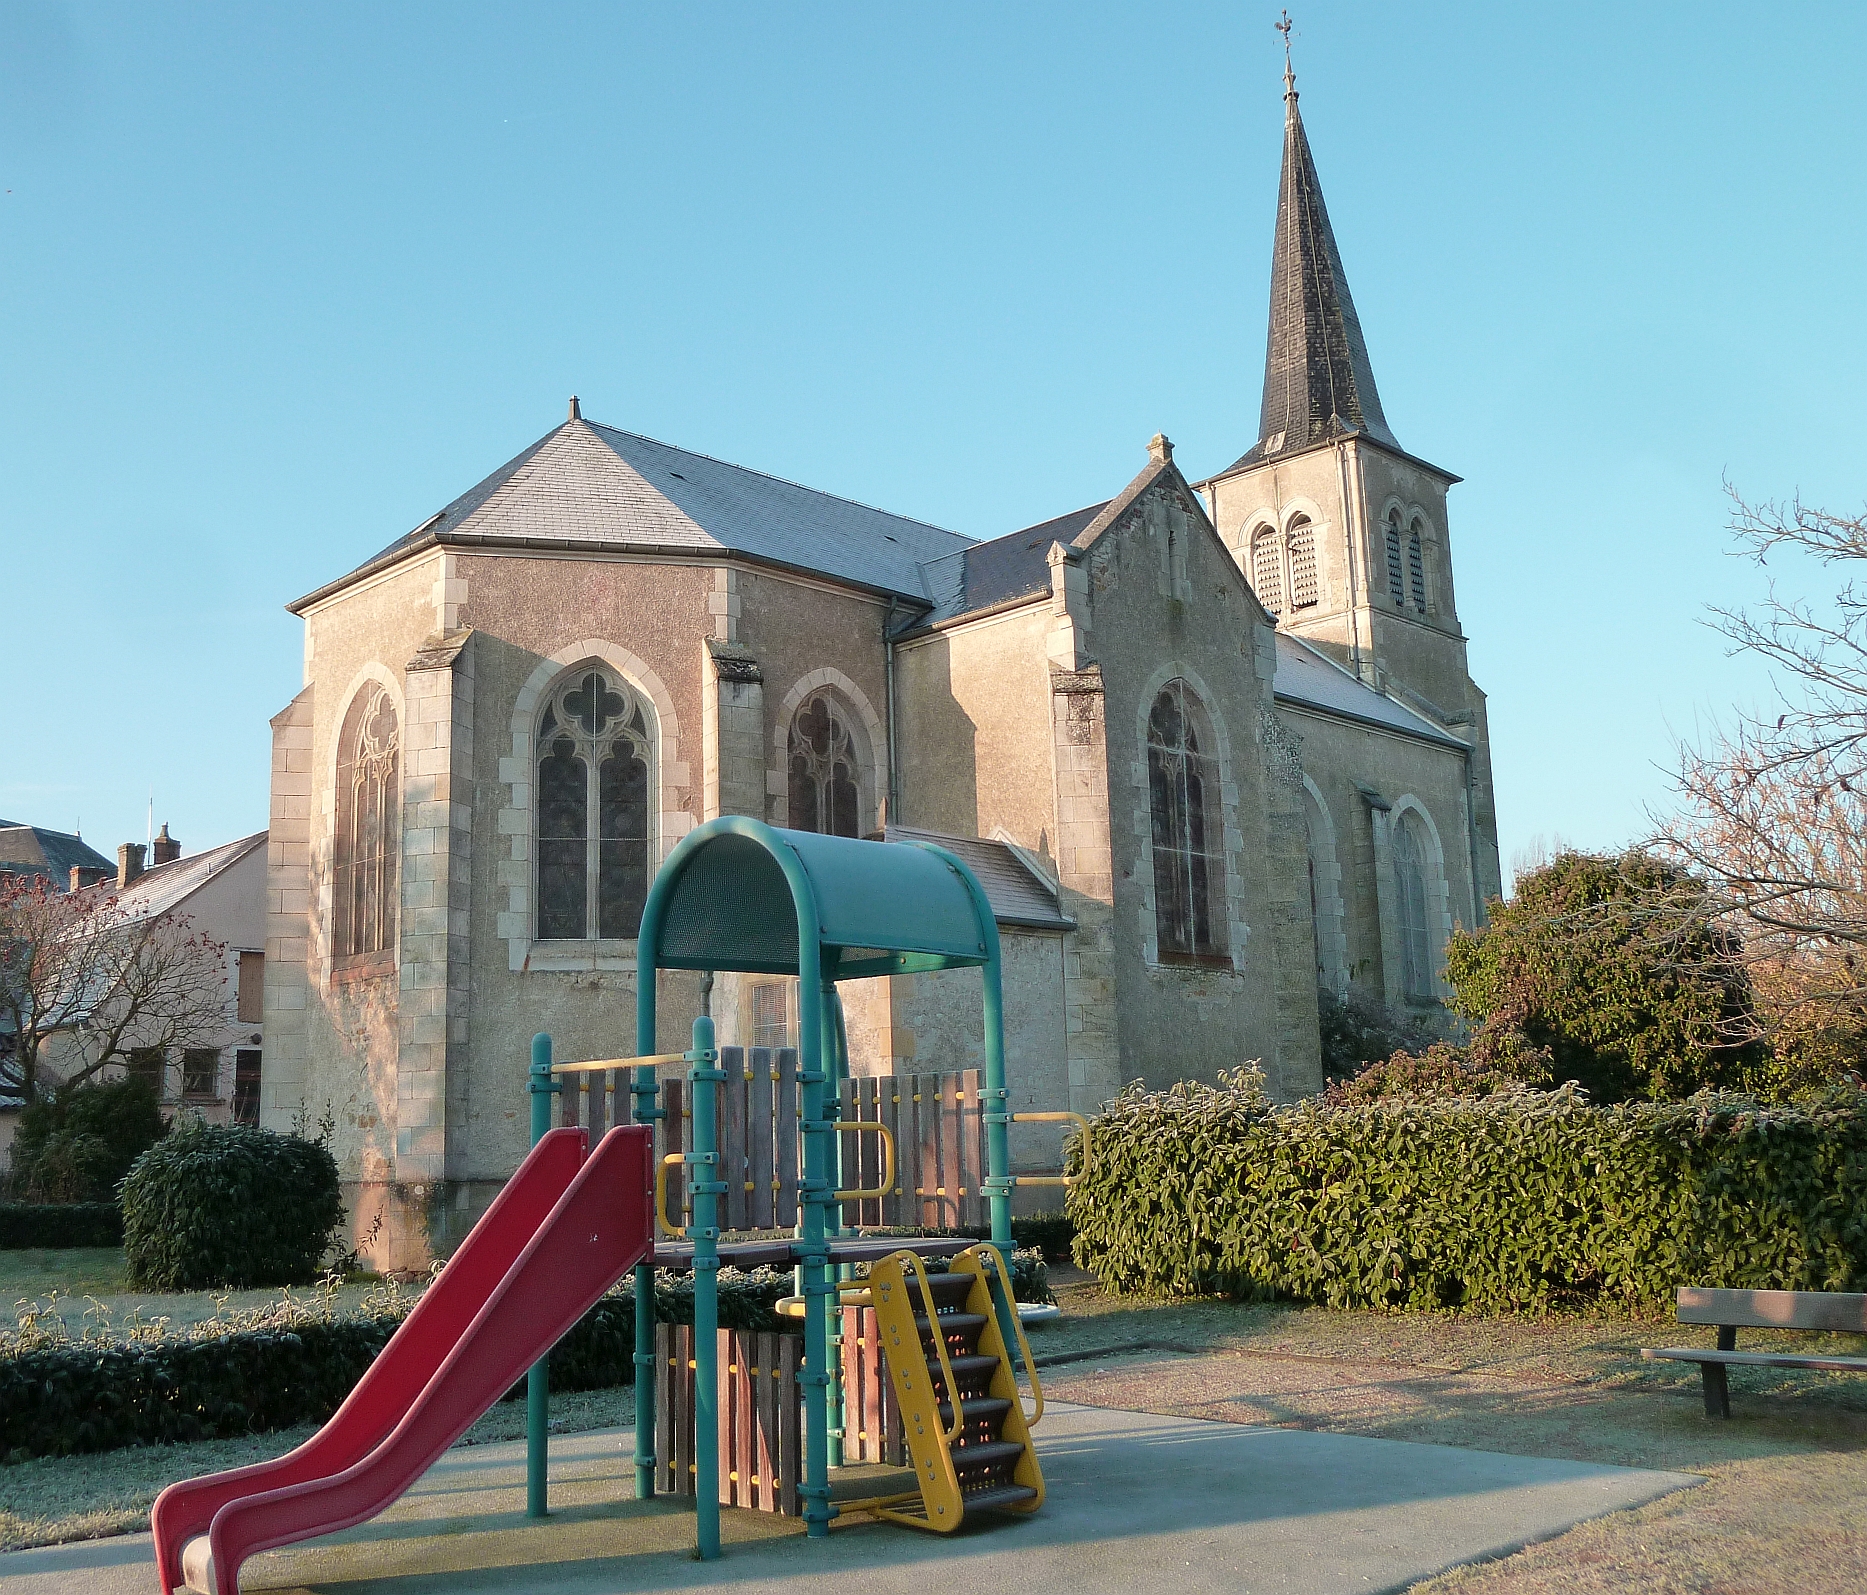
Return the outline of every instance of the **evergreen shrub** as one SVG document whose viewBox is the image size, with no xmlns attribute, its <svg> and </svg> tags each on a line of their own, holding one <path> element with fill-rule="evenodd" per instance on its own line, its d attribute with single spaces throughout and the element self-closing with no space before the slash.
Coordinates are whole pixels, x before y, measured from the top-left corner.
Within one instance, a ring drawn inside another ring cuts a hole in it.
<svg viewBox="0 0 1867 1595">
<path fill-rule="evenodd" d="M 36 1097 L 24 1105 L 13 1145 L 11 1183 L 17 1196 L 35 1203 L 84 1203 L 109 1200 L 138 1157 L 164 1135 L 165 1125 L 154 1089 L 143 1079 L 124 1077 L 104 1082 L 89 1081 Z"/>
<path fill-rule="evenodd" d="M 1278 1109 L 1264 1097 L 1256 1070 L 1237 1070 L 1214 1085 L 1183 1083 L 1165 1092 L 1126 1091 L 1095 1126 L 1093 1165 L 1066 1198 L 1078 1231 L 1073 1255 L 1112 1291 L 1151 1294 L 1209 1291 L 1272 1294 L 1344 1308 L 1443 1308 L 1517 1312 L 1608 1305 L 1639 1311 L 1669 1308 L 1678 1285 L 1842 1291 L 1867 1290 L 1867 1095 L 1848 1089 L 1790 1106 L 1706 1093 L 1683 1102 L 1591 1106 L 1577 1090 L 1505 1091 L 1482 1099 L 1392 1100 L 1346 1105 L 1317 1100 Z"/>
<path fill-rule="evenodd" d="M 343 1220 L 337 1166 L 324 1145 L 244 1125 L 210 1126 L 196 1121 L 181 1123 L 139 1158 L 121 1188 L 126 1258 L 134 1287 L 164 1291 L 312 1283 Z"/>
<path fill-rule="evenodd" d="M 52 1204 L 0 1203 L 0 1250 L 115 1247 L 123 1243 L 122 1213 L 114 1202 L 93 1202 Z"/>
</svg>

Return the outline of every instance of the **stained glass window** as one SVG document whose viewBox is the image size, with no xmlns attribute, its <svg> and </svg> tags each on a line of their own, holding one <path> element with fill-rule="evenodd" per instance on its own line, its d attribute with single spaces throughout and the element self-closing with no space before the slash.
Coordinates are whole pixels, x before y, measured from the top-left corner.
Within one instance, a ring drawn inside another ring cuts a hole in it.
<svg viewBox="0 0 1867 1595">
<path fill-rule="evenodd" d="M 399 729 L 393 700 L 382 686 L 368 686 L 353 699 L 340 732 L 334 860 L 334 955 L 339 962 L 366 959 L 393 961 L 399 888 L 400 816 L 399 791 Z"/>
<path fill-rule="evenodd" d="M 1225 885 L 1218 773 L 1202 706 L 1184 680 L 1175 679 L 1160 692 L 1150 712 L 1147 735 L 1157 946 L 1163 958 L 1221 956 L 1225 953 Z"/>
<path fill-rule="evenodd" d="M 788 736 L 788 781 L 789 825 L 795 829 L 852 837 L 861 834 L 860 796 L 855 749 L 847 711 L 833 695 L 823 691 L 808 698 L 795 715 Z"/>
<path fill-rule="evenodd" d="M 1404 991 L 1413 998 L 1434 996 L 1432 941 L 1429 928 L 1425 851 L 1419 835 L 1419 822 L 1410 814 L 1402 814 L 1394 827 L 1393 852 L 1397 888 Z"/>
<path fill-rule="evenodd" d="M 610 671 L 585 666 L 569 674 L 551 694 L 539 722 L 536 801 L 537 936 L 541 939 L 632 938 L 637 933 L 649 883 L 651 742 L 647 709 L 626 682 Z"/>
</svg>

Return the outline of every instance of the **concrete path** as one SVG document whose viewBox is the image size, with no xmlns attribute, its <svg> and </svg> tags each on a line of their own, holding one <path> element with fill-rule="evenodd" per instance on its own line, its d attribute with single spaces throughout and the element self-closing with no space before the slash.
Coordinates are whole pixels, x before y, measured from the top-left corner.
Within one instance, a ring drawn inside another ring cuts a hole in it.
<svg viewBox="0 0 1867 1595">
<path fill-rule="evenodd" d="M 724 1512 L 727 1555 L 711 1565 L 691 1560 L 691 1514 L 673 1502 L 634 1503 L 625 1480 L 630 1434 L 616 1430 L 553 1441 L 553 1520 L 535 1525 L 522 1517 L 523 1444 L 456 1448 L 394 1510 L 367 1526 L 250 1562 L 243 1589 L 345 1595 L 442 1595 L 475 1590 L 520 1595 L 606 1595 L 655 1590 L 805 1595 L 833 1577 L 869 1595 L 1074 1595 L 1143 1591 L 1368 1595 L 1400 1589 L 1454 1564 L 1505 1553 L 1591 1517 L 1635 1506 L 1700 1481 L 1693 1475 L 1632 1470 L 1301 1430 L 1245 1426 L 1054 1403 L 1038 1433 L 1049 1501 L 1037 1516 L 992 1518 L 947 1538 L 865 1521 L 837 1527 L 828 1542 L 807 1543 L 790 1522 L 747 1512 Z M 0 1555 L 0 1595 L 152 1595 L 157 1589 L 148 1535 Z"/>
</svg>

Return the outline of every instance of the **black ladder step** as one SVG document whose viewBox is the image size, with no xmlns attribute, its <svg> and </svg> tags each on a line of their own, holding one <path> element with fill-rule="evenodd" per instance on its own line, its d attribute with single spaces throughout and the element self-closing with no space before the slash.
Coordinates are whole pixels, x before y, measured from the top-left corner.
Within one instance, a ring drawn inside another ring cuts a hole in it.
<svg viewBox="0 0 1867 1595">
<path fill-rule="evenodd" d="M 1010 1410 L 1012 1403 L 1008 1398 L 984 1397 L 961 1397 L 961 1420 L 966 1425 L 989 1422 L 996 1423 Z M 949 1402 L 941 1401 L 938 1406 L 941 1422 L 949 1425 L 952 1420 L 952 1408 Z"/>
<path fill-rule="evenodd" d="M 981 1330 L 991 1320 L 985 1315 L 954 1311 L 941 1314 L 931 1322 L 924 1314 L 915 1315 L 915 1326 L 924 1338 L 930 1335 L 932 1325 L 937 1325 L 946 1337 L 959 1333 Z"/>
<path fill-rule="evenodd" d="M 951 1355 L 948 1360 L 955 1378 L 962 1381 L 969 1375 L 983 1374 L 990 1375 L 1000 1364 L 1000 1360 L 995 1356 L 987 1354 Z M 937 1356 L 929 1354 L 926 1359 L 928 1368 L 937 1384 L 943 1385 L 941 1365 Z"/>
<path fill-rule="evenodd" d="M 1024 1445 L 1018 1441 L 995 1440 L 965 1445 L 954 1445 L 949 1453 L 956 1469 L 970 1470 L 985 1467 L 994 1467 L 1020 1459 L 1024 1452 Z"/>
<path fill-rule="evenodd" d="M 1029 1486 L 995 1483 L 976 1490 L 962 1490 L 962 1502 L 965 1511 L 1011 1507 L 1036 1498 L 1038 1492 Z"/>
</svg>

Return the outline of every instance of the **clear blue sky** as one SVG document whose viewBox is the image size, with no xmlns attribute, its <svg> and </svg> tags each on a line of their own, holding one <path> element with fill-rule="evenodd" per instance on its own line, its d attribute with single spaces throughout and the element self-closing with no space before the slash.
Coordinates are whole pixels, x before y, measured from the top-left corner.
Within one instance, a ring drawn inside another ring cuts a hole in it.
<svg viewBox="0 0 1867 1595">
<path fill-rule="evenodd" d="M 144 834 L 147 794 L 190 851 L 266 824 L 269 719 L 300 686 L 301 628 L 281 606 L 385 545 L 560 420 L 573 390 L 594 417 L 984 537 L 1105 497 L 1141 466 L 1147 436 L 1165 429 L 1191 475 L 1228 463 L 1255 437 L 1282 115 L 1274 6 L 1252 3 L 169 6 L 0 2 L 0 815 L 83 831 L 102 850 Z M 1451 512 L 1460 606 L 1491 709 L 1505 859 L 1537 834 L 1612 846 L 1640 830 L 1675 736 L 1768 686 L 1700 623 L 1705 604 L 1753 600 L 1760 579 L 1725 553 L 1721 482 L 1857 509 L 1865 496 L 1867 8 L 1856 6 L 1308 3 L 1298 6 L 1297 66 L 1305 116 L 1389 419 L 1404 446 L 1463 475 Z"/>
</svg>

